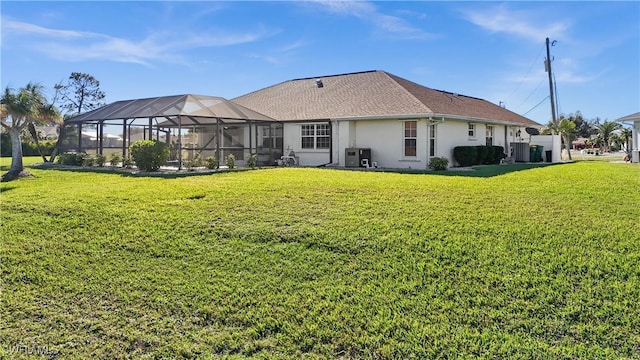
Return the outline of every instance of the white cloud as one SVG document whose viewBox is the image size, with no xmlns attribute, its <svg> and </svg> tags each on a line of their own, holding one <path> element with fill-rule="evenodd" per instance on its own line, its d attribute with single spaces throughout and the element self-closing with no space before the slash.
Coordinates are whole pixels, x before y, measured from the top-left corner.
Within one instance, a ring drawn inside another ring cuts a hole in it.
<svg viewBox="0 0 640 360">
<path fill-rule="evenodd" d="M 355 17 L 373 25 L 377 29 L 389 35 L 405 39 L 418 39 L 435 37 L 436 35 L 425 31 L 410 24 L 404 19 L 400 17 L 381 13 L 372 3 L 364 1 L 343 1 L 321 0 L 315 0 L 314 2 L 319 5 L 327 11 L 338 14 Z"/>
<path fill-rule="evenodd" d="M 47 56 L 58 60 L 67 61 L 101 60 L 149 65 L 154 62 L 186 63 L 185 57 L 179 54 L 189 50 L 199 48 L 220 47 L 254 42 L 275 33 L 262 28 L 252 31 L 237 33 L 218 30 L 202 31 L 198 33 L 156 33 L 138 41 L 96 33 L 71 30 L 54 29 L 8 19 L 2 18 L 2 30 L 5 34 L 12 33 L 12 38 L 20 39 L 21 46 L 43 53 Z"/>
<path fill-rule="evenodd" d="M 484 7 L 480 10 L 462 10 L 464 17 L 470 22 L 482 28 L 491 32 L 509 34 L 539 42 L 547 37 L 558 38 L 562 38 L 570 25 L 567 21 L 549 21 L 546 16 L 540 16 L 534 12 L 521 10 L 512 10 L 503 4 L 489 8 Z"/>
</svg>

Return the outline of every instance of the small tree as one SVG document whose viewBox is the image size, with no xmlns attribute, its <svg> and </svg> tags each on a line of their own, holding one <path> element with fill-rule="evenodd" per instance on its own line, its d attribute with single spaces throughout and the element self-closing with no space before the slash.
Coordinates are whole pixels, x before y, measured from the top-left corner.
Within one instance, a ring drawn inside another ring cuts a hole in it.
<svg viewBox="0 0 640 360">
<path fill-rule="evenodd" d="M 48 103 L 44 95 L 42 86 L 38 84 L 30 83 L 16 92 L 8 87 L 5 89 L 0 102 L 0 125 L 9 133 L 12 146 L 12 162 L 9 172 L 3 176 L 3 180 L 10 180 L 19 176 L 24 170 L 22 158 L 22 147 L 21 132 L 30 124 L 35 123 L 40 124 L 49 123 L 60 119 L 60 114 L 56 107 L 52 104 Z"/>
<path fill-rule="evenodd" d="M 140 140 L 133 143 L 130 148 L 130 151 L 132 159 L 138 168 L 145 171 L 157 171 L 161 166 L 167 162 L 169 155 L 169 150 L 166 144 L 155 140 Z"/>
<path fill-rule="evenodd" d="M 556 123 L 550 122 L 547 126 L 552 133 L 560 135 L 564 143 L 568 153 L 569 160 L 572 160 L 572 158 L 570 150 L 572 142 L 575 137 L 575 130 L 576 124 L 568 118 L 565 118 L 561 115 L 560 121 Z"/>
<path fill-rule="evenodd" d="M 609 152 L 610 147 L 612 138 L 614 131 L 622 127 L 620 123 L 605 120 L 601 125 L 598 120 L 596 127 L 600 136 L 602 136 L 603 142 L 605 148 L 604 151 Z"/>
</svg>

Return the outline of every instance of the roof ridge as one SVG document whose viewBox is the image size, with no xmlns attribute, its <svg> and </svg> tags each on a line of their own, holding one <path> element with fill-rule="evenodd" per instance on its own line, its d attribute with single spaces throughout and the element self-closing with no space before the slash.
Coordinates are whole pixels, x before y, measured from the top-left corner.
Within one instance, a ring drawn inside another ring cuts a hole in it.
<svg viewBox="0 0 640 360">
<path fill-rule="evenodd" d="M 334 77 L 362 74 L 366 73 L 379 72 L 383 72 L 384 74 L 384 71 L 378 70 L 369 70 L 365 71 L 354 72 L 335 74 L 331 75 L 317 76 L 311 77 L 299 78 L 288 80 L 289 81 L 309 80 L 316 79 Z"/>
<path fill-rule="evenodd" d="M 433 90 L 432 89 L 414 82 L 412 82 L 408 80 L 393 74 L 389 73 L 385 71 L 382 71 L 383 74 L 388 77 L 396 84 L 400 87 L 414 99 L 419 103 L 421 104 L 431 112 L 435 112 L 426 104 L 417 97 L 408 89 L 399 82 L 398 83 L 397 79 L 401 79 L 412 83 L 429 90 Z"/>
</svg>

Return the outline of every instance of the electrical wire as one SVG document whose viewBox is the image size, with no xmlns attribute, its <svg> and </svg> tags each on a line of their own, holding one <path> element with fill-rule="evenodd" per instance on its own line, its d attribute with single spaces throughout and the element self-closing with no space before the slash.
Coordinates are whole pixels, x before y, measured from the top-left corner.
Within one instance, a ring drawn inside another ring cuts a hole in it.
<svg viewBox="0 0 640 360">
<path fill-rule="evenodd" d="M 555 95 L 556 109 L 556 118 L 559 118 L 559 115 L 562 113 L 560 104 L 559 99 L 557 88 L 557 83 L 555 75 L 555 73 L 552 73 L 553 77 L 553 82 Z"/>
<path fill-rule="evenodd" d="M 514 110 L 514 111 L 518 109 L 534 94 L 539 88 L 545 80 L 544 78 L 543 78 L 534 89 L 529 94 Z"/>
<path fill-rule="evenodd" d="M 510 101 L 515 92 L 516 92 L 528 77 L 533 67 L 538 60 L 543 49 L 544 49 L 545 45 L 543 44 L 540 48 L 537 55 L 536 56 L 530 66 L 526 74 L 525 75 L 516 86 L 516 87 L 509 96 L 508 96 L 506 101 Z"/>
<path fill-rule="evenodd" d="M 528 113 L 532 111 L 539 106 L 545 101 L 550 98 L 550 95 L 548 95 L 544 98 L 532 108 L 523 114 L 521 115 L 524 116 L 528 114 Z"/>
</svg>

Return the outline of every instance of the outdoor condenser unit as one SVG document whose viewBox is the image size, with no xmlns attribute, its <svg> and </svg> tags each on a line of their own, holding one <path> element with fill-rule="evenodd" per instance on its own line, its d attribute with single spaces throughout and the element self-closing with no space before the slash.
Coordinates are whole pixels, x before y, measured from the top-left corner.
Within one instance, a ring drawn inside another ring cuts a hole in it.
<svg viewBox="0 0 640 360">
<path fill-rule="evenodd" d="M 345 151 L 345 167 L 363 167 L 372 166 L 371 149 L 369 148 L 346 148 Z"/>
<path fill-rule="evenodd" d="M 520 142 L 513 142 L 509 145 L 511 145 L 512 156 L 516 162 L 529 162 L 530 160 L 529 144 L 528 143 Z"/>
</svg>

